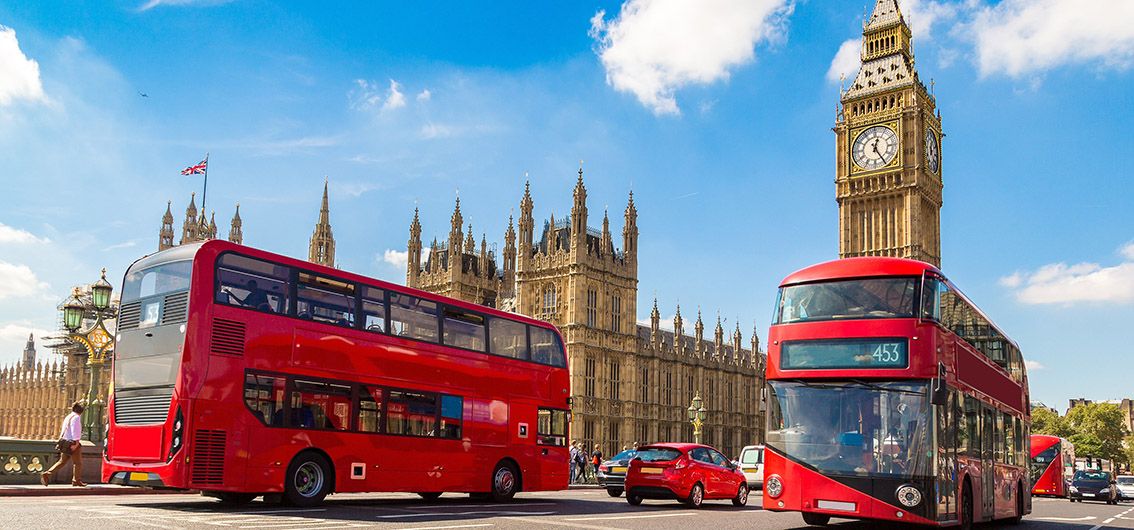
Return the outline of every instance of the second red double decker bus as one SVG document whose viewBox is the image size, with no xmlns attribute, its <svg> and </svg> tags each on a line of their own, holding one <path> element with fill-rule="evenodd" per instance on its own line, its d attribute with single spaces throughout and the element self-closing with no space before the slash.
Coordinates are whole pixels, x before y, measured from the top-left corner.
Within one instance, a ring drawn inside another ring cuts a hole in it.
<svg viewBox="0 0 1134 530">
<path fill-rule="evenodd" d="M 432 500 L 443 492 L 462 492 L 507 501 L 518 491 L 565 490 L 568 482 L 567 432 L 570 390 L 565 352 L 558 331 L 548 323 L 221 241 L 179 246 L 138 260 L 126 272 L 119 316 L 104 479 L 117 484 L 201 490 L 231 503 L 244 503 L 263 493 L 278 494 L 294 505 L 313 505 L 334 492 L 407 491 Z"/>
<path fill-rule="evenodd" d="M 1032 494 L 1062 497 L 1068 497 L 1068 486 L 1074 473 L 1074 447 L 1071 442 L 1063 438 L 1055 436 L 1032 434 L 1030 440 Z"/>
<path fill-rule="evenodd" d="M 824 525 L 833 517 L 898 521 L 926 525 L 970 527 L 974 522 L 1020 518 L 1031 510 L 1027 444 L 1029 426 L 1027 377 L 1019 349 L 934 266 L 915 260 L 871 257 L 832 261 L 800 270 L 783 280 L 770 333 L 767 370 L 768 404 L 763 507 L 775 511 L 801 511 L 806 523 Z"/>
</svg>

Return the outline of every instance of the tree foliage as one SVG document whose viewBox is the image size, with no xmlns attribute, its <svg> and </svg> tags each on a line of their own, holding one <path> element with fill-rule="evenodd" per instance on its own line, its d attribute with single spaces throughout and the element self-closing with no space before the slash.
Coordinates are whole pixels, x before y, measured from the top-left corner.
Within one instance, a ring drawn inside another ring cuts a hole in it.
<svg viewBox="0 0 1134 530">
<path fill-rule="evenodd" d="M 1052 410 L 1044 408 L 1037 408 L 1032 410 L 1032 421 L 1031 432 L 1034 434 L 1039 434 L 1070 438 L 1074 433 L 1065 419 Z"/>
<path fill-rule="evenodd" d="M 1123 443 L 1128 434 L 1122 412 L 1117 405 L 1105 403 L 1091 403 L 1072 408 L 1062 420 L 1071 434 L 1068 438 L 1075 446 L 1076 455 L 1083 456 L 1101 457 L 1116 462 L 1129 462 Z"/>
</svg>

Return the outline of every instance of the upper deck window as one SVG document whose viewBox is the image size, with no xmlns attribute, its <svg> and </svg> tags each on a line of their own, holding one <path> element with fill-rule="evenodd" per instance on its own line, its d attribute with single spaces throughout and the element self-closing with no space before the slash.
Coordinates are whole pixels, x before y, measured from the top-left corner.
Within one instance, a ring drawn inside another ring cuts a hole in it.
<svg viewBox="0 0 1134 530">
<path fill-rule="evenodd" d="M 398 293 L 390 293 L 390 308 L 391 334 L 431 342 L 438 342 L 438 308 L 436 302 Z"/>
<path fill-rule="evenodd" d="M 354 323 L 354 296 L 355 288 L 354 284 L 304 272 L 299 272 L 296 296 L 297 303 L 296 312 L 298 317 L 347 327 L 352 327 Z"/>
<path fill-rule="evenodd" d="M 911 318 L 915 316 L 917 278 L 909 277 L 860 279 L 793 285 L 782 288 L 776 312 L 775 324 L 809 321 L 878 318 Z"/>
<path fill-rule="evenodd" d="M 215 299 L 220 303 L 276 313 L 281 313 L 287 311 L 288 284 L 290 270 L 284 266 L 236 254 L 229 253 L 222 256 L 218 261 L 216 292 Z"/>
<path fill-rule="evenodd" d="M 452 307 L 445 307 L 443 312 L 444 318 L 443 327 L 444 333 L 443 344 L 482 352 L 485 351 L 485 318 L 481 315 Z"/>
<path fill-rule="evenodd" d="M 566 361 L 561 343 L 556 334 L 549 329 L 531 326 L 530 330 L 531 352 L 531 360 L 542 364 L 560 367 L 566 367 Z"/>
<path fill-rule="evenodd" d="M 192 264 L 192 260 L 186 260 L 167 263 L 131 272 L 126 277 L 120 302 L 124 304 L 143 298 L 172 292 L 188 290 L 190 286 Z"/>
</svg>

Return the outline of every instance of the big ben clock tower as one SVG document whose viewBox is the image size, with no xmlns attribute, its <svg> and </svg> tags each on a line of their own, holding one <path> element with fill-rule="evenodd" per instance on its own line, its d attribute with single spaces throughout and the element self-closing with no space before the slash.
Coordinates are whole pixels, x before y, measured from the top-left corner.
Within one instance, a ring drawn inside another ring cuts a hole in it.
<svg viewBox="0 0 1134 530">
<path fill-rule="evenodd" d="M 864 28 L 860 70 L 853 82 L 841 95 L 841 106 L 834 129 L 837 148 L 836 197 L 839 208 L 839 258 L 862 256 L 893 256 L 917 259 L 939 266 L 941 261 L 940 242 L 940 211 L 942 200 L 940 114 L 935 115 L 935 100 L 918 77 L 914 64 L 910 30 L 895 0 L 877 0 L 873 13 Z"/>
</svg>

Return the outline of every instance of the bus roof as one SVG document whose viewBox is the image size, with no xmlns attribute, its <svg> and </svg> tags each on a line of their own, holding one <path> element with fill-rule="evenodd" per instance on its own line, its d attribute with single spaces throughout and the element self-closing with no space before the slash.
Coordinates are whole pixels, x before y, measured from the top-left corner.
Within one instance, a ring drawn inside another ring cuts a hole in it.
<svg viewBox="0 0 1134 530">
<path fill-rule="evenodd" d="M 806 283 L 816 281 L 846 279 L 864 277 L 893 276 L 919 276 L 924 272 L 931 272 L 944 276 L 939 269 L 928 263 L 911 259 L 887 257 L 855 257 L 829 261 L 804 268 L 792 273 L 781 282 L 781 287 L 793 284 Z"/>
<path fill-rule="evenodd" d="M 140 267 L 192 258 L 202 250 L 208 250 L 217 254 L 228 251 L 240 252 L 249 256 L 269 260 L 286 266 L 300 268 L 320 274 L 344 280 L 367 284 L 377 287 L 437 301 L 453 306 L 485 314 L 498 316 L 546 328 L 554 328 L 552 324 L 518 313 L 512 313 L 417 289 L 341 270 L 251 247 L 217 239 L 198 243 L 183 245 L 148 255 L 136 261 L 130 268 Z"/>
</svg>

